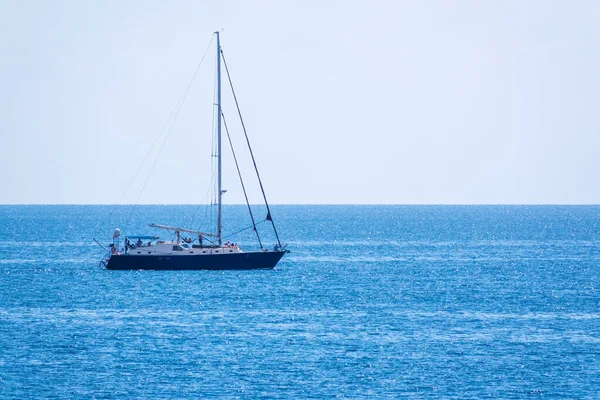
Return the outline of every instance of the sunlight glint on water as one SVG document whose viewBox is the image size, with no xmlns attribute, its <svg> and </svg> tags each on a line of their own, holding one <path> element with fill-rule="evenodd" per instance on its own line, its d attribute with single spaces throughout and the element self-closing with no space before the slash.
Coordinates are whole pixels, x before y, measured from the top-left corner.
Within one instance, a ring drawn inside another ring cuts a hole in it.
<svg viewBox="0 0 600 400">
<path fill-rule="evenodd" d="M 97 265 L 104 253 L 91 239 L 99 230 L 102 242 L 109 243 L 112 230 L 129 216 L 125 206 L 107 223 L 110 206 L 0 206 L 0 398 L 132 398 L 273 397 L 277 398 L 356 397 L 520 398 L 531 397 L 595 398 L 600 389 L 600 207 L 586 206 L 273 206 L 273 213 L 283 240 L 291 251 L 273 271 L 178 272 L 108 271 Z M 140 206 L 126 233 L 135 234 L 154 233 L 145 226 L 151 222 L 175 225 L 188 221 L 196 206 Z M 226 206 L 225 233 L 248 225 L 244 206 Z M 234 239 L 244 248 L 255 246 L 249 231 Z M 265 230 L 265 240 L 275 243 Z"/>
</svg>

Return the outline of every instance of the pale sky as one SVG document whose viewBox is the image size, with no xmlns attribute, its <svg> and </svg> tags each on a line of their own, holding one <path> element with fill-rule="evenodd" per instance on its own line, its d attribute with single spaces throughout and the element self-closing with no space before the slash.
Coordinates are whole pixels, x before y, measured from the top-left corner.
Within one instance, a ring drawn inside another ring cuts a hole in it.
<svg viewBox="0 0 600 400">
<path fill-rule="evenodd" d="M 111 203 L 196 203 L 204 201 L 210 182 L 211 117 L 214 59 L 211 48 L 142 194 L 152 155 L 126 196 L 122 196 L 181 96 L 215 30 L 222 30 L 222 42 L 269 199 L 280 204 L 497 204 L 600 203 L 600 1 L 189 1 L 44 1 L 2 0 L 0 8 L 0 204 L 39 203 L 98 204 Z M 228 147 L 224 146 L 224 183 L 226 204 L 244 202 Z M 233 126 L 235 110 L 224 100 L 225 115 Z M 255 188 L 251 189 L 252 202 L 260 202 Z M 241 140 L 235 150 L 242 152 Z"/>
</svg>

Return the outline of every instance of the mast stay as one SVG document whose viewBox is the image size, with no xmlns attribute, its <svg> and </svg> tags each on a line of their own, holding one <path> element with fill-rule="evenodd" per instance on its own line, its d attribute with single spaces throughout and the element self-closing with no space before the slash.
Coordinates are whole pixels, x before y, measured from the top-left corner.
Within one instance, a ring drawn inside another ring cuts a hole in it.
<svg viewBox="0 0 600 400">
<path fill-rule="evenodd" d="M 273 220 L 269 205 L 267 200 L 266 195 L 258 169 L 256 162 L 250 143 L 246 128 L 244 123 L 239 105 L 225 58 L 222 49 L 219 48 L 229 83 L 237 109 L 238 114 L 243 130 L 248 148 L 259 183 L 260 187 L 267 211 L 267 215 L 265 220 L 270 221 L 279 247 L 281 247 L 281 244 L 275 224 Z M 254 229 L 256 232 L 256 226 L 254 223 Z M 220 116 L 219 118 L 219 128 L 220 126 Z M 219 142 L 220 140 L 220 130 L 219 132 Z M 218 70 L 220 74 L 220 68 Z M 220 87 L 220 81 L 219 83 L 219 89 Z"/>
<path fill-rule="evenodd" d="M 231 138 L 227 124 L 224 114 L 222 114 L 223 122 L 234 160 L 244 195 L 248 209 L 252 223 L 252 227 L 257 237 L 258 242 L 261 249 L 263 249 L 263 247 L 258 230 L 257 230 L 253 212 L 251 207 L 249 201 L 244 182 L 241 173 L 236 155 Z"/>
</svg>

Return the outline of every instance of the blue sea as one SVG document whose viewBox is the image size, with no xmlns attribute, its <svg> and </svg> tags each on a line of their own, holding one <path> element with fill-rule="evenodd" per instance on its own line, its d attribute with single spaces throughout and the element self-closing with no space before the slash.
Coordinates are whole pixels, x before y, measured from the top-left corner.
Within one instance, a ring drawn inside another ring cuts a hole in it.
<svg viewBox="0 0 600 400">
<path fill-rule="evenodd" d="M 441 398 L 445 399 L 600 398 L 600 206 L 273 206 L 271 210 L 283 242 L 291 252 L 272 270 L 244 271 L 107 271 L 98 264 L 105 252 L 92 240 L 95 236 L 106 246 L 117 226 L 126 234 L 156 234 L 147 223 L 208 225 L 215 222 L 195 206 L 93 206 L 0 206 L 0 399 L 58 398 L 62 399 L 333 398 Z M 225 206 L 225 235 L 249 225 L 245 206 Z M 246 250 L 255 246 L 250 229 L 230 238 Z M 269 247 L 275 243 L 264 222 L 259 230 Z M 265 210 L 257 211 L 261 221 Z"/>
</svg>

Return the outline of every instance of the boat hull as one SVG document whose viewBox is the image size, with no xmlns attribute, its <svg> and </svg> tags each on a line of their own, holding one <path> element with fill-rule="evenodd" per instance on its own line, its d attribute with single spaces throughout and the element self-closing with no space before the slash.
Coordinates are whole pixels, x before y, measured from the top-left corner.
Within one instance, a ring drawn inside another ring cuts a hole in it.
<svg viewBox="0 0 600 400">
<path fill-rule="evenodd" d="M 112 270 L 242 270 L 265 269 L 273 269 L 287 251 L 262 251 L 260 252 L 247 252 L 204 255 L 177 255 L 173 256 L 157 255 L 130 255 L 126 254 L 112 255 L 106 264 L 106 268 Z"/>
</svg>

